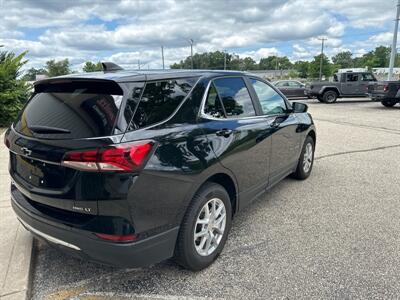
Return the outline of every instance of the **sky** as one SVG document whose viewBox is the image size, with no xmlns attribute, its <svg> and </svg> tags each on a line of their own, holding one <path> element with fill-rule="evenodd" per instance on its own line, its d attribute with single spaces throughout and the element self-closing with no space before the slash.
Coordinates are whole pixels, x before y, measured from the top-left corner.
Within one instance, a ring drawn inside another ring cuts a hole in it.
<svg viewBox="0 0 400 300">
<path fill-rule="evenodd" d="M 126 68 L 137 68 L 139 59 L 142 68 L 162 68 L 161 45 L 164 45 L 165 67 L 190 55 L 189 39 L 194 39 L 194 51 L 198 53 L 219 50 L 237 54 L 242 57 L 249 56 L 258 62 L 260 58 L 271 55 L 288 56 L 291 61 L 309 60 L 320 52 L 321 44 L 320 37 L 327 37 L 325 52 L 329 57 L 341 51 L 351 50 L 357 57 L 381 45 L 390 46 L 393 35 L 394 22 L 396 11 L 396 0 L 273 0 L 220 1 L 196 0 L 191 1 L 169 0 L 162 1 L 102 0 L 0 0 L 0 45 L 4 45 L 3 49 L 17 52 L 28 51 L 27 57 L 29 61 L 26 68 L 43 66 L 47 60 L 68 58 L 74 70 L 80 71 L 85 61 L 112 61 Z"/>
</svg>

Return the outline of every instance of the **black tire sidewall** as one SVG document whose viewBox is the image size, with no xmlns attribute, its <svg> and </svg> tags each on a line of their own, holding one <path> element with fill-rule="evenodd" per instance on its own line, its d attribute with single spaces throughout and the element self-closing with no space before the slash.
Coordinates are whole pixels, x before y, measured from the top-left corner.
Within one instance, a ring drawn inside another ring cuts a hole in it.
<svg viewBox="0 0 400 300">
<path fill-rule="evenodd" d="M 309 177 L 312 171 L 314 162 L 315 148 L 315 144 L 313 138 L 312 138 L 309 136 L 307 136 L 303 145 L 302 151 L 298 162 L 296 173 L 296 178 L 301 179 L 305 179 Z M 310 143 L 311 143 L 313 148 L 312 155 L 312 161 L 311 166 L 308 172 L 305 172 L 303 168 L 303 163 L 306 146 L 306 145 Z"/>
<path fill-rule="evenodd" d="M 397 101 L 393 100 L 385 100 L 381 101 L 382 105 L 386 107 L 392 107 L 397 104 Z"/>
<path fill-rule="evenodd" d="M 224 188 L 221 185 L 213 183 L 208 183 L 197 192 L 189 206 L 184 218 L 177 242 L 179 247 L 178 262 L 185 267 L 194 270 L 200 270 L 210 265 L 219 255 L 222 251 L 226 242 L 231 225 L 232 219 L 232 211 L 230 199 L 228 194 Z M 194 231 L 197 218 L 203 206 L 213 198 L 218 198 L 222 200 L 225 206 L 226 212 L 226 224 L 223 236 L 216 250 L 208 256 L 202 256 L 197 253 L 194 243 Z"/>
<path fill-rule="evenodd" d="M 328 104 L 331 104 L 337 101 L 337 96 L 338 96 L 336 92 L 334 91 L 328 91 L 324 93 L 323 97 L 323 101 Z M 329 95 L 332 94 L 336 97 L 335 98 L 333 101 L 327 101 L 328 95 Z"/>
</svg>

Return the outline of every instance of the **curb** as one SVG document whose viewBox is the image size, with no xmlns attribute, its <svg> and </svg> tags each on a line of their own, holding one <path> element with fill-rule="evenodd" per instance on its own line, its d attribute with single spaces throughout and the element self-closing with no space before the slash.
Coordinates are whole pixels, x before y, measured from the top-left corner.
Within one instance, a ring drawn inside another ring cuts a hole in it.
<svg viewBox="0 0 400 300">
<path fill-rule="evenodd" d="M 0 250 L 0 285 L 0 300 L 22 300 L 29 299 L 30 295 L 32 258 L 33 246 L 33 237 L 18 221 L 10 204 L 9 186 L 4 179 L 9 177 L 7 168 L 8 164 L 8 153 L 2 142 L 0 148 L 0 182 L 2 182 L 0 193 L 0 212 L 2 217 L 0 220 L 0 244 L 2 244 Z M 0 136 L 0 143 L 4 136 L 3 132 Z"/>
</svg>

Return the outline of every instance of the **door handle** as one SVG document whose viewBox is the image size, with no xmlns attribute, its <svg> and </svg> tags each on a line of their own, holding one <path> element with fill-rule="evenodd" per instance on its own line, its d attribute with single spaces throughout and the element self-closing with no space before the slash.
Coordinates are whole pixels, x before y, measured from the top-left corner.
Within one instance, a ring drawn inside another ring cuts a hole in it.
<svg viewBox="0 0 400 300">
<path fill-rule="evenodd" d="M 218 136 L 222 136 L 227 138 L 228 137 L 233 133 L 233 131 L 229 129 L 225 128 L 223 129 L 222 129 L 216 132 L 217 137 Z"/>
</svg>

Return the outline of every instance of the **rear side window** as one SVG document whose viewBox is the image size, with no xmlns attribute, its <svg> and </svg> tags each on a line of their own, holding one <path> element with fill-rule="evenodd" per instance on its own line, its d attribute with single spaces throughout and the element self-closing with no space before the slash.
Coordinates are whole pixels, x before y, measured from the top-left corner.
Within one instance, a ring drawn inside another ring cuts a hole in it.
<svg viewBox="0 0 400 300">
<path fill-rule="evenodd" d="M 208 92 L 207 98 L 204 109 L 204 112 L 209 115 L 215 118 L 223 118 L 226 116 L 225 115 L 221 102 L 214 84 L 211 84 L 210 88 Z"/>
<path fill-rule="evenodd" d="M 368 73 L 362 73 L 362 81 L 376 81 L 376 79 L 372 74 Z"/>
<path fill-rule="evenodd" d="M 23 135 L 32 136 L 40 138 L 48 138 L 63 139 L 97 137 L 102 136 L 111 135 L 118 116 L 118 112 L 122 102 L 123 94 L 122 89 L 114 82 L 103 81 L 99 82 L 78 81 L 80 82 L 64 81 L 61 83 L 49 83 L 40 85 L 35 87 L 35 93 L 15 123 L 15 129 Z"/>
<path fill-rule="evenodd" d="M 195 84 L 198 78 L 185 78 L 183 79 L 163 80 L 161 81 L 147 82 L 141 97 L 137 97 L 142 91 L 134 91 L 134 95 L 127 104 L 127 108 L 134 112 L 128 130 L 133 130 L 149 126 L 163 121 L 170 117 L 179 106 Z"/>
<path fill-rule="evenodd" d="M 357 75 L 359 74 L 347 74 L 346 77 L 346 81 L 349 82 L 354 82 L 358 81 L 359 76 Z"/>
<path fill-rule="evenodd" d="M 225 110 L 226 118 L 239 118 L 251 116 L 255 116 L 255 110 L 248 90 L 242 78 L 236 77 L 229 77 L 225 78 L 215 79 L 213 82 Z"/>
</svg>

